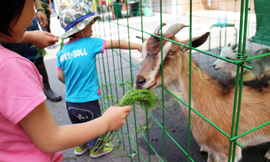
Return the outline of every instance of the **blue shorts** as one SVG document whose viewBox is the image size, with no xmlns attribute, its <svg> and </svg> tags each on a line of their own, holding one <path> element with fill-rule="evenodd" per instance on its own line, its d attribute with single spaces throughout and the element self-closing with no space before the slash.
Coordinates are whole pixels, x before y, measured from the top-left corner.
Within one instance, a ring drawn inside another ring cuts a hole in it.
<svg viewBox="0 0 270 162">
<path fill-rule="evenodd" d="M 94 100 L 96 101 L 92 101 L 83 103 L 75 103 L 67 102 L 66 100 L 66 105 L 69 117 L 72 123 L 73 124 L 86 122 L 92 120 L 101 116 L 101 112 L 100 107 L 98 100 Z"/>
<path fill-rule="evenodd" d="M 98 100 L 94 100 L 96 101 L 92 101 L 83 103 L 75 103 L 67 102 L 66 100 L 66 105 L 69 117 L 72 124 L 81 123 L 83 123 L 92 120 L 101 116 L 101 112 L 100 107 Z M 97 137 L 88 142 L 87 143 L 88 147 L 92 149 L 96 148 L 97 151 L 99 148 L 102 144 L 101 142 L 98 142 L 100 137 L 101 136 Z M 97 142 L 100 145 L 96 145 Z M 81 147 L 83 146 L 85 145 L 81 145 Z"/>
</svg>

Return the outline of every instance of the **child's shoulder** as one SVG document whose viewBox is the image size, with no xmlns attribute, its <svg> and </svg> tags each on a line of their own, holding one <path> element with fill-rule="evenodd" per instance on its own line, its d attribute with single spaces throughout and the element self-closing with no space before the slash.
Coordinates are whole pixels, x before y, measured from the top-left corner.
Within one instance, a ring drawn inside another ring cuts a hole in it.
<svg viewBox="0 0 270 162">
<path fill-rule="evenodd" d="M 102 42 L 106 40 L 100 38 L 94 37 L 87 37 L 89 38 L 85 39 L 85 41 L 90 42 Z"/>
<path fill-rule="evenodd" d="M 75 45 L 76 44 L 83 45 L 83 43 L 93 42 L 96 41 L 101 40 L 103 39 L 92 37 L 86 37 L 82 38 L 78 38 L 71 40 L 63 45 Z"/>
<path fill-rule="evenodd" d="M 61 54 L 65 53 L 66 50 L 70 51 L 71 50 L 79 48 L 77 47 L 85 46 L 89 47 L 91 46 L 95 46 L 97 44 L 102 44 L 105 40 L 100 38 L 92 37 L 83 37 L 85 38 L 80 38 L 74 39 L 66 43 L 62 46 L 61 44 L 61 46 L 57 52 L 57 55 L 61 55 Z"/>
<path fill-rule="evenodd" d="M 15 52 L 3 47 L 3 46 L 0 45 L 0 64 L 1 64 L 7 61 L 14 59 L 29 60 L 25 58 Z"/>
<path fill-rule="evenodd" d="M 86 37 L 79 39 L 82 41 L 89 41 L 102 40 L 101 38 L 93 37 Z"/>
<path fill-rule="evenodd" d="M 98 44 L 102 44 L 104 41 L 104 39 L 93 37 L 86 37 L 82 38 L 76 41 L 76 43 L 80 46 L 87 46 L 91 47 L 89 46 L 94 46 Z"/>
</svg>

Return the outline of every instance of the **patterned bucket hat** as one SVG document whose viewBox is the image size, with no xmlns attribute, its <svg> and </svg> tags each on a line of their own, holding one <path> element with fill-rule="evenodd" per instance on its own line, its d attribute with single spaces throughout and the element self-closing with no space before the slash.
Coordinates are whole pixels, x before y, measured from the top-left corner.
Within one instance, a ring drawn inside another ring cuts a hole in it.
<svg viewBox="0 0 270 162">
<path fill-rule="evenodd" d="M 61 27 L 65 29 L 65 33 L 59 38 L 61 39 L 65 38 L 78 32 L 83 29 L 93 20 L 94 20 L 94 22 L 98 19 L 102 20 L 101 19 L 101 17 L 96 15 L 95 14 L 95 13 L 91 11 L 91 8 L 84 3 L 78 3 L 73 5 L 72 5 L 63 10 L 59 17 Z"/>
</svg>

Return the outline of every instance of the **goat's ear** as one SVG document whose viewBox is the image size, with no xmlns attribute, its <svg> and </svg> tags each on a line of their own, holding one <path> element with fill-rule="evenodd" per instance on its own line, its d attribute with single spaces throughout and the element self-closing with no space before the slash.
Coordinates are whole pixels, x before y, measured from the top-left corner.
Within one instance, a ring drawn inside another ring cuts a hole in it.
<svg viewBox="0 0 270 162">
<path fill-rule="evenodd" d="M 232 45 L 231 49 L 234 51 L 235 51 L 238 45 L 237 44 L 233 44 L 235 45 Z"/>
<path fill-rule="evenodd" d="M 196 47 L 194 48 L 201 46 L 207 39 L 210 33 L 208 32 L 206 32 L 206 33 L 198 37 L 193 38 L 192 41 L 192 47 Z"/>
<path fill-rule="evenodd" d="M 143 42 L 149 38 L 144 38 L 142 39 L 142 37 L 140 36 L 136 36 L 136 38 L 140 39 L 144 40 L 143 41 Z"/>
<path fill-rule="evenodd" d="M 196 47 L 194 48 L 201 46 L 207 39 L 210 33 L 208 32 L 206 32 L 206 33 L 200 36 L 192 38 L 192 47 Z M 189 39 L 184 41 L 181 43 L 188 45 L 189 45 Z M 182 52 L 183 50 L 185 51 L 189 49 L 187 48 L 183 48 Z"/>
</svg>

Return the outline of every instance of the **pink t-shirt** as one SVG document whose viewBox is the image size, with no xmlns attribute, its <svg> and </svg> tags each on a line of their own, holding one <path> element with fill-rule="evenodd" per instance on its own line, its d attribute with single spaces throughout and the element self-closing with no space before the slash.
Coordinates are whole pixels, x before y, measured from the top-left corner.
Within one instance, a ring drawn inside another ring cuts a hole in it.
<svg viewBox="0 0 270 162">
<path fill-rule="evenodd" d="M 29 61 L 28 59 L 24 58 L 16 53 L 9 50 L 0 45 L 0 161 L 7 162 L 63 162 L 63 156 L 62 152 L 52 153 L 45 153 L 38 149 L 21 126 L 19 122 L 33 110 L 33 109 L 46 100 L 46 97 L 43 92 L 42 87 L 42 77 L 37 70 L 34 64 Z"/>
</svg>

